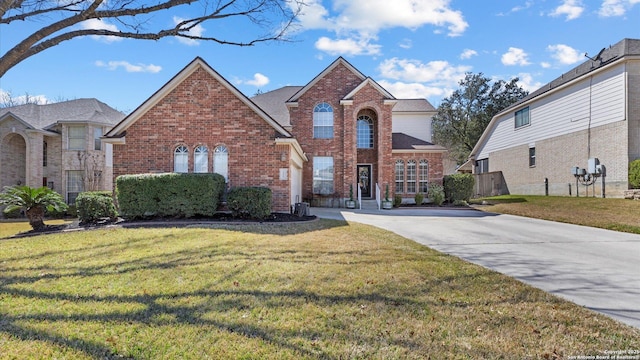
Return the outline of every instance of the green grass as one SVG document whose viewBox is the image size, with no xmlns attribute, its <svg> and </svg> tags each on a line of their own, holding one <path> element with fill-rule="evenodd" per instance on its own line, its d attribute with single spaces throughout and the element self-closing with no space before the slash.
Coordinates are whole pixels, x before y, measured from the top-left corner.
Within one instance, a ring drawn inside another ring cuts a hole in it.
<svg viewBox="0 0 640 360">
<path fill-rule="evenodd" d="M 473 204 L 481 204 L 484 200 L 491 205 L 478 207 L 485 211 L 523 216 L 601 228 L 625 232 L 640 234 L 640 201 L 629 200 L 617 198 L 569 197 L 505 195 L 501 196 L 471 200 Z"/>
<path fill-rule="evenodd" d="M 0 239 L 13 236 L 17 234 L 26 232 L 32 230 L 31 226 L 29 224 L 28 220 L 24 220 L 0 220 Z M 69 220 L 64 220 L 57 219 L 53 220 L 49 220 L 45 221 L 45 225 L 58 225 L 72 222 Z"/>
<path fill-rule="evenodd" d="M 217 228 L 105 229 L 0 241 L 0 358 L 53 358 L 90 359 L 120 357 L 142 359 L 174 358 L 291 359 L 408 359 L 439 358 L 480 359 L 549 358 L 599 354 L 608 349 L 640 349 L 640 331 L 496 273 L 432 250 L 394 234 L 370 226 L 323 220 L 303 224 L 224 226 Z"/>
</svg>

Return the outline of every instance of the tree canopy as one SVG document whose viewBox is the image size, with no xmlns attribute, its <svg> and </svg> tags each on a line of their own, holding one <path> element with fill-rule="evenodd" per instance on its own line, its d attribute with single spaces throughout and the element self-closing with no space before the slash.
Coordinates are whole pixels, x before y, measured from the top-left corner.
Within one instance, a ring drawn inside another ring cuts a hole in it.
<svg viewBox="0 0 640 360">
<path fill-rule="evenodd" d="M 460 88 L 453 92 L 451 96 L 445 98 L 437 110 L 432 123 L 435 142 L 447 148 L 453 158 L 460 164 L 464 163 L 492 118 L 501 111 L 526 96 L 528 92 L 518 85 L 518 78 L 511 79 L 508 83 L 502 80 L 493 81 L 481 73 L 476 74 L 467 73 L 464 79 L 459 82 Z"/>
<path fill-rule="evenodd" d="M 250 46 L 260 42 L 284 40 L 304 4 L 304 0 L 108 0 L 65 0 L 61 1 L 43 0 L 0 0 L 0 24 L 6 32 L 12 24 L 26 20 L 39 22 L 42 26 L 32 33 L 26 35 L 15 45 L 2 54 L 0 58 L 0 77 L 13 67 L 28 58 L 60 43 L 78 37 L 90 35 L 150 40 L 158 40 L 164 37 L 179 37 L 196 40 L 205 40 L 223 44 L 242 46 Z M 232 37 L 205 36 L 199 29 L 203 23 L 216 20 L 222 21 L 242 18 L 263 29 L 265 35 L 243 38 L 248 31 L 239 29 L 232 32 Z M 187 19 L 178 19 L 175 24 L 164 26 L 153 21 L 155 16 L 180 6 L 199 4 L 201 11 L 198 15 Z"/>
</svg>

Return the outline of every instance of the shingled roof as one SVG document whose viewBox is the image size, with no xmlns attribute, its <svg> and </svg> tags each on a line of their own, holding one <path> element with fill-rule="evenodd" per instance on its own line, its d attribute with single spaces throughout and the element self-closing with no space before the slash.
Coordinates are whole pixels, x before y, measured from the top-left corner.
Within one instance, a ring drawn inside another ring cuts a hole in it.
<svg viewBox="0 0 640 360">
<path fill-rule="evenodd" d="M 10 114 L 14 117 L 27 124 L 35 129 L 48 129 L 60 122 L 73 122 L 92 123 L 108 125 L 114 125 L 124 118 L 125 114 L 112 108 L 104 103 L 94 98 L 88 99 L 79 99 L 43 105 L 33 104 L 28 104 L 4 108 L 0 109 L 0 120 Z"/>
<path fill-rule="evenodd" d="M 434 144 L 411 136 L 403 133 L 392 133 L 392 150 L 445 150 L 445 148 Z"/>
<path fill-rule="evenodd" d="M 285 102 L 304 87 L 300 86 L 286 86 L 278 89 L 257 95 L 251 98 L 252 101 L 268 114 L 282 126 L 286 127 L 291 126 L 289 112 Z"/>
</svg>

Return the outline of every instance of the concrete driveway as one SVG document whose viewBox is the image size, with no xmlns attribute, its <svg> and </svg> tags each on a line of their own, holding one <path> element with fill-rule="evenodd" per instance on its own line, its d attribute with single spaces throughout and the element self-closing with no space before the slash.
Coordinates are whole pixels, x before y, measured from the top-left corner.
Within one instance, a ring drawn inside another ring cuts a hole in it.
<svg viewBox="0 0 640 360">
<path fill-rule="evenodd" d="M 339 219 L 373 225 L 391 231 L 442 252 L 450 254 L 518 279 L 533 286 L 609 316 L 627 324 L 640 328 L 640 235 L 629 234 L 587 227 L 507 215 L 492 214 L 474 210 L 414 209 L 396 209 L 388 211 L 360 211 L 356 210 L 311 208 L 311 213 L 320 217 Z"/>
</svg>

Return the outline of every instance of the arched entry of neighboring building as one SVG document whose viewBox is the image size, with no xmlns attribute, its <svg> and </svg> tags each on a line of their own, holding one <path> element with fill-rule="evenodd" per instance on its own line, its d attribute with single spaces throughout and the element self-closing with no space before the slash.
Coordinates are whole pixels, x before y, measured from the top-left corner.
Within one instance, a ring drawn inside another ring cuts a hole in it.
<svg viewBox="0 0 640 360">
<path fill-rule="evenodd" d="M 26 156 L 27 158 L 26 141 L 21 135 L 12 132 L 0 140 L 0 189 L 6 186 L 11 186 L 19 184 L 24 185 L 26 184 Z"/>
</svg>

